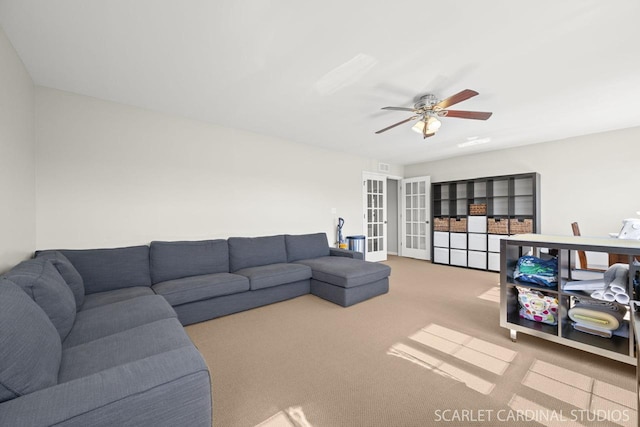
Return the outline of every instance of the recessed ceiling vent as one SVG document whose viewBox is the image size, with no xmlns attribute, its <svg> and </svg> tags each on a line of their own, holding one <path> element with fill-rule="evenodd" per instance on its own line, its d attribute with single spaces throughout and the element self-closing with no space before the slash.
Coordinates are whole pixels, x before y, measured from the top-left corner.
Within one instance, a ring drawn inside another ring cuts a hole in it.
<svg viewBox="0 0 640 427">
<path fill-rule="evenodd" d="M 381 172 L 389 172 L 390 170 L 390 165 L 385 163 L 379 163 L 378 166 L 378 170 Z"/>
</svg>

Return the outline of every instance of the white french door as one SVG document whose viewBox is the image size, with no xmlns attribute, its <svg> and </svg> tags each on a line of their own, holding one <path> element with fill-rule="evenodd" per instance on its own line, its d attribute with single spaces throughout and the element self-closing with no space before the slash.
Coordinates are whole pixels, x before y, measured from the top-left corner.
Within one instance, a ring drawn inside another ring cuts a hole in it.
<svg viewBox="0 0 640 427">
<path fill-rule="evenodd" d="M 382 261 L 387 259 L 387 220 L 386 197 L 386 188 L 387 180 L 386 176 L 379 175 L 371 173 L 363 173 L 364 230 L 366 238 L 366 252 L 365 259 L 369 261 Z"/>
<path fill-rule="evenodd" d="M 401 254 L 403 256 L 427 260 L 431 259 L 430 248 L 431 250 L 430 201 L 430 176 L 403 179 L 401 184 L 401 197 L 402 201 L 401 218 L 402 229 Z"/>
</svg>

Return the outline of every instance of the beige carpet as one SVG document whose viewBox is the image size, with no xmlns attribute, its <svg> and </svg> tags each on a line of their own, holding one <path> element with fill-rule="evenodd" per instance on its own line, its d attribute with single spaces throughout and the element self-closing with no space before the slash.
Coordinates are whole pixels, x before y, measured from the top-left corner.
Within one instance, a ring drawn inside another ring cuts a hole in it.
<svg viewBox="0 0 640 427">
<path fill-rule="evenodd" d="M 521 334 L 516 343 L 510 342 L 508 330 L 499 327 L 499 304 L 495 301 L 499 274 L 437 265 L 413 259 L 392 257 L 387 263 L 393 268 L 389 293 L 348 308 L 344 308 L 310 295 L 189 326 L 187 331 L 206 359 L 212 374 L 215 427 L 305 425 L 287 416 L 286 409 L 297 408 L 312 427 L 355 426 L 581 426 L 628 426 L 636 424 L 635 367 Z"/>
</svg>

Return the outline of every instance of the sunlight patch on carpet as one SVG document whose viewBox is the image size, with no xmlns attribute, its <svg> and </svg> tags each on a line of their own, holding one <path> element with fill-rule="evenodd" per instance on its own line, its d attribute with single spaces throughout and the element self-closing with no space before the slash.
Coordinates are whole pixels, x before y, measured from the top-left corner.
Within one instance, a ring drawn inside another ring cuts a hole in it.
<svg viewBox="0 0 640 427">
<path fill-rule="evenodd" d="M 623 426 L 635 426 L 637 422 L 637 409 L 636 394 L 632 391 L 592 378 L 586 375 L 539 360 L 535 360 L 530 367 L 522 382 L 523 385 L 586 411 L 602 421 L 607 420 Z"/>
<path fill-rule="evenodd" d="M 430 324 L 408 338 L 421 344 L 452 356 L 458 359 L 476 366 L 498 375 L 503 375 L 506 370 L 515 357 L 517 352 L 508 349 L 483 340 L 478 339 L 457 331 L 435 324 Z"/>
<path fill-rule="evenodd" d="M 500 301 L 500 287 L 498 286 L 490 289 L 482 294 L 478 296 L 478 298 L 493 302 L 499 303 Z"/>
<path fill-rule="evenodd" d="M 307 420 L 301 407 L 291 407 L 277 413 L 268 419 L 255 426 L 257 427 L 312 427 L 310 423 Z"/>
<path fill-rule="evenodd" d="M 489 395 L 496 385 L 479 377 L 454 366 L 405 344 L 399 343 L 392 346 L 387 352 L 387 354 L 402 358 L 445 377 L 450 378 L 463 383 L 468 387 L 482 394 Z"/>
<path fill-rule="evenodd" d="M 553 379 L 559 382 L 579 389 L 585 391 L 590 392 L 592 388 L 593 379 L 586 375 L 552 364 L 539 360 L 535 360 L 530 367 L 529 370 Z"/>
<path fill-rule="evenodd" d="M 578 422 L 575 416 L 571 418 L 566 417 L 562 412 L 547 408 L 523 397 L 518 395 L 514 395 L 508 405 L 513 410 L 523 414 L 523 416 L 530 421 L 534 421 L 547 427 L 584 427 L 584 425 Z"/>
</svg>

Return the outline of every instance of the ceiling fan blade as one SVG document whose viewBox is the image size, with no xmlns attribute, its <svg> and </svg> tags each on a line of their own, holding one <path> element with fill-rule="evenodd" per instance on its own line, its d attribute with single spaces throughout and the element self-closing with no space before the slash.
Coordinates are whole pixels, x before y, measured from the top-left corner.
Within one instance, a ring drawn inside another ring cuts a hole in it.
<svg viewBox="0 0 640 427">
<path fill-rule="evenodd" d="M 383 107 L 382 110 L 389 110 L 406 111 L 415 112 L 415 109 L 411 108 L 403 107 Z"/>
<path fill-rule="evenodd" d="M 444 117 L 449 117 L 469 119 L 483 120 L 487 120 L 493 114 L 490 112 L 466 111 L 458 110 L 446 110 L 446 114 L 441 115 Z"/>
<path fill-rule="evenodd" d="M 474 96 L 478 95 L 478 92 L 468 89 L 466 89 L 452 96 L 441 101 L 434 105 L 434 108 L 438 108 L 445 109 L 453 105 L 468 99 Z"/>
<path fill-rule="evenodd" d="M 418 116 L 416 115 L 404 120 L 387 127 L 376 132 L 374 133 L 379 134 L 395 127 L 408 122 L 412 120 L 414 120 L 420 116 Z"/>
</svg>

